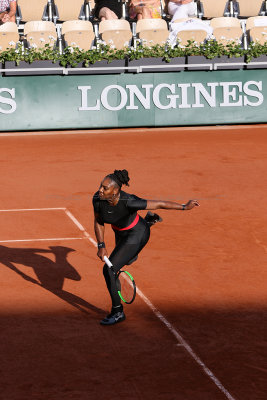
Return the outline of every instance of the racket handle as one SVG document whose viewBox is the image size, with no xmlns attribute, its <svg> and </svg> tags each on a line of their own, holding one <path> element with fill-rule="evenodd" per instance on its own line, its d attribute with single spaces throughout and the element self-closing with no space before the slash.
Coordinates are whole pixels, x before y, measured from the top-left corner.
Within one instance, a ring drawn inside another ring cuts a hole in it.
<svg viewBox="0 0 267 400">
<path fill-rule="evenodd" d="M 104 256 L 104 260 L 106 264 L 106 266 L 107 264 L 110 269 L 111 267 L 112 269 L 113 265 L 107 256 Z"/>
</svg>

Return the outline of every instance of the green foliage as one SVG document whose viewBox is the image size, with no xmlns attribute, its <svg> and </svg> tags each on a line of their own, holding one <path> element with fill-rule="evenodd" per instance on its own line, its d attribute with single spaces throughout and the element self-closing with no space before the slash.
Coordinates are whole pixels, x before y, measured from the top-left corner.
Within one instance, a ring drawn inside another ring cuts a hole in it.
<svg viewBox="0 0 267 400">
<path fill-rule="evenodd" d="M 30 64 L 37 60 L 49 60 L 55 63 L 58 62 L 64 67 L 75 67 L 79 64 L 87 67 L 96 63 L 96 62 L 106 60 L 108 64 L 114 60 L 124 60 L 122 59 L 136 60 L 153 57 L 161 58 L 162 61 L 169 62 L 172 58 L 196 55 L 203 56 L 210 60 L 217 57 L 226 56 L 230 58 L 246 57 L 246 61 L 250 62 L 252 58 L 256 58 L 262 55 L 267 55 L 267 44 L 261 45 L 258 43 L 251 43 L 248 50 L 244 50 L 241 45 L 231 42 L 224 46 L 214 40 L 210 40 L 200 44 L 189 40 L 186 46 L 182 46 L 178 45 L 174 47 L 167 45 L 169 44 L 149 46 L 145 43 L 137 43 L 137 47 L 129 47 L 122 50 L 118 50 L 111 45 L 101 44 L 87 51 L 74 47 L 69 46 L 64 49 L 61 55 L 58 48 L 47 44 L 41 50 L 33 47 L 24 49 L 20 43 L 16 49 L 12 48 L 6 51 L 0 52 L 0 62 L 13 61 L 19 66 L 20 61 L 24 61 Z"/>
<path fill-rule="evenodd" d="M 250 47 L 248 52 L 247 50 L 246 57 L 246 62 L 250 62 L 252 59 L 253 58 L 257 58 L 264 55 L 264 56 L 267 55 L 267 43 L 266 41 L 264 45 L 262 45 L 257 42 L 254 42 L 250 44 Z"/>
<path fill-rule="evenodd" d="M 101 44 L 99 47 L 93 47 L 91 50 L 85 51 L 82 50 L 77 47 L 73 48 L 74 47 L 69 47 L 65 48 L 63 53 L 59 59 L 61 65 L 65 67 L 69 66 L 72 67 L 76 67 L 80 62 L 86 67 L 90 65 L 95 64 L 96 62 L 105 60 L 109 63 L 114 60 L 118 60 L 125 59 L 125 50 L 116 50 L 110 46 Z"/>
</svg>

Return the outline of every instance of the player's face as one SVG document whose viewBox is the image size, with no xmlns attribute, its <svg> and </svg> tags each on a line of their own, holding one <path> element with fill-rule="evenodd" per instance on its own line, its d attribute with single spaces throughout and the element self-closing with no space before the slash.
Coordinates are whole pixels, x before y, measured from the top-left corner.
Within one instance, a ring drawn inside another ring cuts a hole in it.
<svg viewBox="0 0 267 400">
<path fill-rule="evenodd" d="M 112 180 L 108 178 L 104 178 L 104 179 L 101 183 L 99 189 L 99 195 L 100 199 L 105 200 L 109 200 L 115 197 L 113 196 L 116 195 L 118 190 L 114 187 L 114 184 Z"/>
</svg>

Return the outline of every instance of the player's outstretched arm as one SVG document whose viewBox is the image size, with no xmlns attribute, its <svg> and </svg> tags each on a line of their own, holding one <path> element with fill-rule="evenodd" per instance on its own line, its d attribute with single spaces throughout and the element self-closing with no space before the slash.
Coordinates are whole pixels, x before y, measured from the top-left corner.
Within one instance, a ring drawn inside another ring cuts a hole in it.
<svg viewBox="0 0 267 400">
<path fill-rule="evenodd" d="M 180 204 L 176 202 L 171 201 L 157 200 L 148 200 L 146 209 L 151 210 L 161 209 L 176 210 L 190 210 L 196 206 L 199 206 L 199 202 L 196 200 L 190 200 L 185 204 Z"/>
</svg>

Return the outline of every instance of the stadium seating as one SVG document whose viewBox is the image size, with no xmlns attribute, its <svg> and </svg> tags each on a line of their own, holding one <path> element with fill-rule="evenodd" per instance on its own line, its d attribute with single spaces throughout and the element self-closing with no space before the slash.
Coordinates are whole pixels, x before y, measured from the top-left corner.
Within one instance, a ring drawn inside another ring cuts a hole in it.
<svg viewBox="0 0 267 400">
<path fill-rule="evenodd" d="M 248 17 L 260 15 L 264 15 L 265 13 L 265 1 L 261 0 L 234 0 L 234 5 L 240 17 Z M 235 6 L 237 5 L 238 7 Z"/>
<path fill-rule="evenodd" d="M 187 18 L 182 18 L 174 20 L 173 23 L 180 23 L 185 22 L 185 21 L 194 19 L 194 20 L 198 21 L 200 20 L 196 17 L 191 17 Z"/>
<path fill-rule="evenodd" d="M 0 25 L 0 45 L 1 51 L 4 51 L 11 48 L 15 48 L 17 43 L 19 40 L 19 36 L 18 29 L 16 23 L 12 22 L 7 22 L 4 24 Z"/>
<path fill-rule="evenodd" d="M 17 18 L 19 22 L 24 20 L 24 22 L 28 21 L 43 20 L 41 19 L 47 20 L 48 18 L 48 6 L 47 8 L 48 1 L 46 0 L 38 0 L 33 1 L 25 0 L 17 0 L 18 8 L 18 14 Z"/>
<path fill-rule="evenodd" d="M 115 20 L 105 20 L 100 22 L 99 27 L 99 32 L 101 39 L 105 41 L 108 45 L 114 45 L 117 49 L 121 49 L 125 47 L 128 47 L 130 42 L 132 38 L 132 34 L 129 22 L 125 20 L 121 19 Z"/>
<path fill-rule="evenodd" d="M 54 0 L 55 8 L 55 19 L 57 20 L 64 21 L 80 19 L 85 19 L 85 7 L 84 0 Z"/>
<path fill-rule="evenodd" d="M 24 35 L 28 46 L 32 47 L 43 48 L 47 44 L 54 46 L 56 42 L 57 38 L 57 34 L 55 26 L 53 22 L 47 21 L 30 21 L 25 24 L 24 29 Z"/>
<path fill-rule="evenodd" d="M 138 38 L 142 40 L 143 45 L 149 45 L 149 46 L 158 44 L 162 44 L 166 43 L 167 39 L 168 39 L 169 33 L 166 21 L 162 19 L 154 18 L 156 19 L 142 19 L 137 21 L 136 28 L 136 33 Z"/>
<path fill-rule="evenodd" d="M 241 27 L 240 22 L 241 21 L 236 18 L 228 17 L 222 17 L 218 18 L 215 18 L 211 20 L 210 24 L 213 29 L 213 34 L 217 42 L 221 43 L 225 45 L 229 44 L 229 42 L 236 42 L 236 44 L 240 43 L 240 39 L 241 40 L 243 35 L 243 31 Z"/>
<path fill-rule="evenodd" d="M 201 3 L 201 11 L 200 16 L 202 16 L 202 13 L 205 18 L 223 17 L 228 11 L 228 17 L 229 15 L 229 1 L 225 0 L 201 0 L 200 5 Z"/>
<path fill-rule="evenodd" d="M 95 39 L 92 23 L 88 21 L 76 20 L 71 21 L 67 21 L 62 24 L 62 35 L 64 39 L 66 46 L 78 47 L 86 51 L 90 49 Z"/>
<path fill-rule="evenodd" d="M 258 42 L 258 43 L 263 44 L 267 41 L 267 16 L 258 16 L 254 17 L 247 18 L 246 29 L 249 35 L 251 41 Z"/>
<path fill-rule="evenodd" d="M 185 46 L 188 44 L 188 41 L 193 41 L 197 43 L 198 44 L 202 43 L 207 38 L 207 34 L 206 30 L 198 29 L 194 29 L 190 30 L 186 30 L 178 32 L 177 36 L 177 40 L 178 40 L 180 45 Z"/>
</svg>

